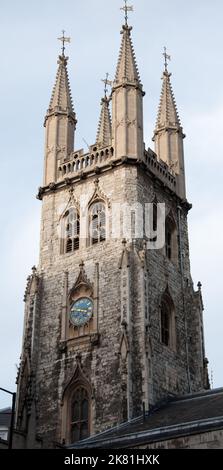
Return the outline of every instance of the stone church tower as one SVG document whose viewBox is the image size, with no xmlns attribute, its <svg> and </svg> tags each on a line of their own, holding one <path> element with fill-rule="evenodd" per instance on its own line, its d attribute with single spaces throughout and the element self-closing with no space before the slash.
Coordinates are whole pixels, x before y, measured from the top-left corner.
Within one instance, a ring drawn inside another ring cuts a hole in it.
<svg viewBox="0 0 223 470">
<path fill-rule="evenodd" d="M 82 150 L 74 150 L 74 139 L 77 121 L 72 101 L 67 68 L 68 59 L 63 52 L 59 57 L 56 81 L 44 123 L 46 136 L 43 185 L 39 190 L 38 196 L 42 204 L 40 255 L 39 265 L 28 278 L 25 296 L 25 312 L 23 342 L 18 381 L 16 428 L 26 436 L 24 447 L 54 447 L 58 444 L 71 443 L 137 416 L 168 396 L 198 391 L 208 387 L 207 366 L 204 349 L 201 287 L 195 292 L 191 278 L 187 226 L 187 215 L 191 205 L 186 201 L 183 144 L 184 136 L 172 90 L 167 64 L 163 73 L 161 99 L 154 133 L 155 151 L 145 148 L 143 137 L 143 89 L 136 63 L 130 28 L 127 19 L 121 31 L 121 44 L 115 78 L 112 84 L 111 96 L 103 96 L 96 141 L 85 154 Z M 156 250 L 158 218 L 161 204 L 165 204 L 164 244 Z M 143 222 L 148 204 L 152 209 L 152 236 L 147 235 Z"/>
</svg>

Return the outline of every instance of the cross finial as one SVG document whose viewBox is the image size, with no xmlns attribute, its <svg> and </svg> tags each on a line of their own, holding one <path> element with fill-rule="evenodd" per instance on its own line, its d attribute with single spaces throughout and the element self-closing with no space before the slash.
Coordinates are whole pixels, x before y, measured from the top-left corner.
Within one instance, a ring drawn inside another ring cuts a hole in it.
<svg viewBox="0 0 223 470">
<path fill-rule="evenodd" d="M 70 37 L 65 37 L 65 30 L 62 30 L 62 37 L 59 37 L 58 40 L 60 40 L 62 43 L 62 54 L 63 58 L 65 56 L 64 51 L 65 53 L 65 42 L 71 43 L 69 42 L 71 41 Z"/>
<path fill-rule="evenodd" d="M 125 12 L 125 25 L 128 26 L 128 12 L 133 11 L 133 6 L 131 6 L 127 5 L 128 0 L 124 0 L 125 5 L 119 9 L 122 10 Z"/>
<path fill-rule="evenodd" d="M 101 80 L 105 85 L 104 92 L 106 98 L 107 98 L 108 86 L 112 86 L 112 81 L 108 80 L 109 73 L 106 73 L 106 78 Z"/>
<path fill-rule="evenodd" d="M 163 55 L 165 60 L 164 63 L 166 73 L 168 70 L 168 61 L 172 60 L 171 59 L 171 56 L 167 54 L 167 50 L 165 46 L 164 48 L 164 52 Z"/>
<path fill-rule="evenodd" d="M 83 270 L 84 266 L 84 262 L 82 259 L 81 262 L 79 265 L 80 269 Z"/>
</svg>

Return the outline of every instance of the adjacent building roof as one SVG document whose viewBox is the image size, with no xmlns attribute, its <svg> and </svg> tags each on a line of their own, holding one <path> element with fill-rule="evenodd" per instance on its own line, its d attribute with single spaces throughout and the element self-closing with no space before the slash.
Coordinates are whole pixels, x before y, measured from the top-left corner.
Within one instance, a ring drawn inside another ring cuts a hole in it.
<svg viewBox="0 0 223 470">
<path fill-rule="evenodd" d="M 4 427 L 8 428 L 10 427 L 11 415 L 11 408 L 10 407 L 6 408 L 0 409 L 0 427 Z"/>
<path fill-rule="evenodd" d="M 110 448 L 133 447 L 139 444 L 155 442 L 181 436 L 195 434 L 215 429 L 223 429 L 223 388 L 209 391 L 187 395 L 170 399 L 156 407 L 145 416 L 141 416 L 121 425 L 70 446 L 72 448 Z"/>
</svg>

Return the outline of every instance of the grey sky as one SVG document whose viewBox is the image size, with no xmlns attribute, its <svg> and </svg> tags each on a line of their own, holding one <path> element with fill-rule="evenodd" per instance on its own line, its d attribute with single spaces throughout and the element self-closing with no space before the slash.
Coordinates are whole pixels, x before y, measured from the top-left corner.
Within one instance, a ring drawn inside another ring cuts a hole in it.
<svg viewBox="0 0 223 470">
<path fill-rule="evenodd" d="M 34 198 L 38 188 L 42 183 L 44 132 L 42 125 L 55 79 L 59 46 L 57 39 L 63 27 L 73 40 L 67 51 L 70 58 L 68 67 L 73 98 L 78 120 L 76 136 L 76 149 L 85 146 L 83 138 L 90 144 L 95 141 L 103 85 L 101 81 L 107 71 L 113 79 L 120 43 L 120 28 L 123 21 L 121 12 L 122 0 L 39 0 L 35 2 L 25 0 L 5 2 L 0 0 L 1 27 L 0 32 L 1 70 L 0 80 L 1 178 L 1 244 L 2 248 L 0 330 L 0 387 L 15 389 L 16 366 L 19 362 L 22 334 L 24 305 L 22 300 L 27 277 L 33 264 L 38 264 L 39 223 L 41 203 Z M 221 312 L 222 266 L 223 257 L 222 242 L 223 224 L 222 220 L 223 98 L 222 76 L 223 72 L 223 30 L 222 26 L 223 10 L 223 0 L 177 0 L 133 0 L 134 10 L 129 21 L 133 26 L 133 41 L 140 73 L 146 94 L 144 101 L 145 145 L 152 146 L 151 139 L 161 90 L 162 52 L 165 44 L 172 58 L 169 68 L 172 73 L 172 84 L 181 120 L 186 134 L 185 149 L 188 200 L 194 204 L 189 216 L 189 225 L 192 275 L 196 286 L 199 279 L 203 285 L 206 352 L 210 362 L 209 371 L 213 370 L 214 386 L 222 386 L 223 321 Z M 0 408 L 8 403 L 8 399 L 0 393 Z"/>
</svg>

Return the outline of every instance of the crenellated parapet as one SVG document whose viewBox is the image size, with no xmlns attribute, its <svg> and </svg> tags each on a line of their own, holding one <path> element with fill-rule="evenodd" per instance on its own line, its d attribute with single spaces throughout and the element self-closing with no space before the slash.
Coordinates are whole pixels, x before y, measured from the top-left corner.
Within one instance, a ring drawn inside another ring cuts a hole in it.
<svg viewBox="0 0 223 470">
<path fill-rule="evenodd" d="M 167 163 L 158 158 L 158 156 L 149 148 L 145 150 L 142 158 L 128 157 L 129 156 L 117 158 L 114 152 L 114 148 L 110 146 L 102 148 L 98 148 L 98 146 L 94 145 L 89 148 L 90 152 L 84 153 L 83 149 L 72 153 L 69 159 L 59 163 L 57 173 L 58 171 L 57 183 L 52 182 L 44 187 L 40 187 L 38 191 L 37 198 L 41 200 L 44 194 L 61 188 L 65 185 L 73 184 L 83 179 L 109 171 L 121 165 L 131 165 L 140 166 L 144 171 L 149 173 L 154 178 L 163 186 L 166 187 L 183 201 L 187 200 L 181 195 L 180 186 L 180 176 L 173 171 Z M 27 286 L 29 285 L 29 280 Z"/>
<path fill-rule="evenodd" d="M 150 149 L 148 149 L 148 150 L 144 152 L 143 161 L 148 169 L 159 179 L 167 186 L 171 189 L 171 190 L 176 191 L 176 175 L 172 172 L 170 170 L 168 165 L 163 161 L 158 159 L 156 154 Z"/>
<path fill-rule="evenodd" d="M 82 149 L 78 151 L 72 153 L 69 160 L 59 164 L 58 169 L 58 178 L 60 179 L 70 175 L 70 174 L 85 170 L 87 168 L 96 166 L 107 162 L 112 159 L 114 155 L 114 148 L 110 145 L 103 148 L 98 148 L 98 146 L 91 146 L 91 152 L 84 154 Z"/>
</svg>

